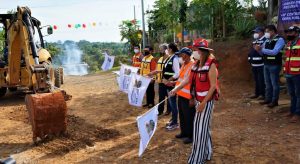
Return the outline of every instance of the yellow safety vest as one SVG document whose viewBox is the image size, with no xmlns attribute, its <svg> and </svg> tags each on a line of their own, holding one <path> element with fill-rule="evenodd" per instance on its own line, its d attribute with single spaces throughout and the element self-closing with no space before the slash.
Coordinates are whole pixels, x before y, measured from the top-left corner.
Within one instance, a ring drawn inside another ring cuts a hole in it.
<svg viewBox="0 0 300 164">
<path fill-rule="evenodd" d="M 157 63 L 157 67 L 156 70 L 159 71 L 163 71 L 163 68 L 166 62 L 169 58 L 171 56 L 167 57 L 164 61 L 162 56 L 161 58 L 160 58 Z M 156 75 L 156 79 L 157 83 L 162 83 L 162 72 L 160 72 Z"/>
<path fill-rule="evenodd" d="M 149 74 L 151 72 L 150 68 L 151 66 L 151 62 L 154 57 L 151 55 L 148 57 L 144 57 L 142 60 L 141 66 L 140 69 L 140 74 L 144 76 Z"/>
</svg>

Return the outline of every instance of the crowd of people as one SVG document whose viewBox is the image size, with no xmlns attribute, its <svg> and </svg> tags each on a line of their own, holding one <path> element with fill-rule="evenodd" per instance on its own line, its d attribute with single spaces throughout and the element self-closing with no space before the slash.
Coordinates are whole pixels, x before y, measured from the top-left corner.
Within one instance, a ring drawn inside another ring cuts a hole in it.
<svg viewBox="0 0 300 164">
<path fill-rule="evenodd" d="M 180 133 L 173 137 L 183 140 L 184 144 L 193 144 L 192 148 L 192 152 L 187 163 L 203 163 L 212 158 L 212 144 L 210 128 L 211 121 L 214 105 L 214 101 L 218 99 L 219 95 L 218 72 L 216 58 L 213 54 L 214 50 L 209 48 L 207 40 L 201 38 L 193 40 L 193 45 L 189 47 L 184 47 L 179 50 L 175 43 L 165 44 L 161 44 L 159 48 L 160 52 L 160 57 L 157 61 L 153 56 L 153 48 L 149 46 L 144 47 L 142 54 L 138 45 L 134 49 L 135 54 L 132 58 L 132 66 L 139 67 L 139 73 L 144 76 L 151 77 L 152 80 L 146 92 L 146 103 L 142 106 L 151 108 L 155 105 L 154 101 L 155 95 L 154 87 L 156 82 L 158 84 L 159 100 L 160 104 L 158 107 L 159 116 L 171 114 L 171 119 L 166 125 L 166 130 L 174 130 L 180 127 Z M 300 121 L 300 44 L 299 35 L 300 29 L 296 26 L 292 26 L 285 30 L 287 43 L 283 37 L 277 34 L 277 28 L 273 25 L 269 25 L 264 28 L 259 26 L 253 30 L 254 34 L 254 40 L 248 58 L 251 65 L 255 81 L 255 94 L 249 98 L 261 100 L 260 105 L 266 105 L 270 108 L 278 107 L 279 94 L 280 90 L 279 79 L 283 62 L 284 64 L 284 73 L 286 78 L 288 91 L 291 97 L 291 102 L 290 113 L 286 116 L 291 117 L 291 122 L 295 122 Z M 167 97 L 167 107 L 164 111 L 165 104 L 164 101 Z"/>
<path fill-rule="evenodd" d="M 291 100 L 290 112 L 285 116 L 290 117 L 290 123 L 295 123 L 300 121 L 300 42 L 299 38 L 300 28 L 296 26 L 292 26 L 285 30 L 286 40 L 282 36 L 278 35 L 276 27 L 273 25 L 269 25 L 265 27 L 259 27 L 255 28 L 253 38 L 254 38 L 253 45 L 250 51 L 248 58 L 252 68 L 253 75 L 255 82 L 255 94 L 249 98 L 261 100 L 260 105 L 266 105 L 270 108 L 273 108 L 279 105 L 278 103 L 280 90 L 280 76 L 283 66 L 283 73 L 286 79 L 286 84 Z"/>
<path fill-rule="evenodd" d="M 214 104 L 214 100 L 217 100 L 219 91 L 218 88 L 218 79 L 217 81 L 218 72 L 216 64 L 216 59 L 213 53 L 214 50 L 208 47 L 208 42 L 204 39 L 198 39 L 193 41 L 193 46 L 189 47 L 184 47 L 179 50 L 176 44 L 173 43 L 160 45 L 159 49 L 161 54 L 159 59 L 157 60 L 152 56 L 153 48 L 148 46 L 143 49 L 143 56 L 141 53 L 137 45 L 134 50 L 135 53 L 132 58 L 132 66 L 139 67 L 139 74 L 144 76 L 151 77 L 152 81 L 148 87 L 146 93 L 146 103 L 143 107 L 153 108 L 154 104 L 154 97 L 155 93 L 154 88 L 155 82 L 158 83 L 159 101 L 160 103 L 158 107 L 159 116 L 171 114 L 171 119 L 166 125 L 166 130 L 171 131 L 180 127 L 180 133 L 174 136 L 179 139 L 182 139 L 184 144 L 188 144 L 193 143 L 193 148 L 189 159 L 189 163 L 202 163 L 212 158 L 212 143 L 210 129 L 211 120 Z M 164 101 L 167 97 L 167 108 L 165 112 L 164 111 L 165 104 Z"/>
</svg>

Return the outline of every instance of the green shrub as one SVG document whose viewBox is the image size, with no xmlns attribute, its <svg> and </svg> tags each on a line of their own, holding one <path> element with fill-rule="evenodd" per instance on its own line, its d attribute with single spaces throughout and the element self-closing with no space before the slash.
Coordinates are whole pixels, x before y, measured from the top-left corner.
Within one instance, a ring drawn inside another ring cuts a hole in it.
<svg viewBox="0 0 300 164">
<path fill-rule="evenodd" d="M 254 19 L 246 18 L 242 18 L 244 19 L 238 19 L 235 21 L 233 27 L 234 25 L 235 33 L 235 37 L 240 38 L 245 38 L 249 37 L 249 35 L 255 26 L 256 23 Z"/>
</svg>

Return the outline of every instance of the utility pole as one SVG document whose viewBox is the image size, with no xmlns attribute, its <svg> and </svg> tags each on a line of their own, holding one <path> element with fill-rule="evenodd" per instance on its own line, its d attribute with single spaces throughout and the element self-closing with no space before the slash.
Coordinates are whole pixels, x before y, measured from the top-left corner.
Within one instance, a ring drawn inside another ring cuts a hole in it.
<svg viewBox="0 0 300 164">
<path fill-rule="evenodd" d="M 268 14 L 267 23 L 270 24 L 272 23 L 273 12 L 274 2 L 273 0 L 268 0 Z"/>
<path fill-rule="evenodd" d="M 146 42 L 146 38 L 145 25 L 144 14 L 145 16 L 144 11 L 144 2 L 145 1 L 141 0 L 142 12 L 142 21 L 143 35 L 142 34 L 143 40 L 143 50 L 145 48 Z"/>
<path fill-rule="evenodd" d="M 136 20 L 136 15 L 135 4 L 134 7 L 134 20 Z"/>
</svg>

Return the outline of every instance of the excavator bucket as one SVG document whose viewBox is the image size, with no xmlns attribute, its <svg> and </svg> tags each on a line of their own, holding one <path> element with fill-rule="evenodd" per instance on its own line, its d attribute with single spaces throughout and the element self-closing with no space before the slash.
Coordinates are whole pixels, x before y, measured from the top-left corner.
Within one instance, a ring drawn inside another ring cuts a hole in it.
<svg viewBox="0 0 300 164">
<path fill-rule="evenodd" d="M 67 112 L 67 107 L 63 93 L 59 91 L 57 91 L 50 93 L 41 93 L 26 95 L 25 99 L 26 103 L 26 107 L 28 111 L 29 115 L 30 122 L 32 126 L 33 136 L 33 141 L 36 143 L 38 140 L 38 138 L 42 140 L 49 135 L 53 135 L 57 136 L 65 133 L 67 124 L 66 116 Z"/>
</svg>

